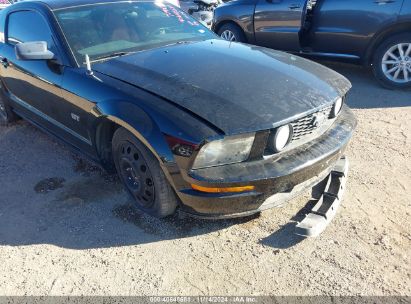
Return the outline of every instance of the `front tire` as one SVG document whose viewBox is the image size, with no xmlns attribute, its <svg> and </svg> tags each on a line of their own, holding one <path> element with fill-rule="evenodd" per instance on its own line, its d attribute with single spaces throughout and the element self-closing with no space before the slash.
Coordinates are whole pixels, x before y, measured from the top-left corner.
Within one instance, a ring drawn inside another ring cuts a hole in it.
<svg viewBox="0 0 411 304">
<path fill-rule="evenodd" d="M 402 89 L 411 87 L 411 34 L 406 33 L 396 35 L 389 38 L 379 45 L 375 53 L 373 60 L 373 71 L 376 78 L 384 87 L 391 89 Z"/>
<path fill-rule="evenodd" d="M 178 203 L 176 195 L 165 176 L 160 166 L 158 161 L 150 151 L 128 131 L 123 128 L 119 128 L 114 134 L 112 142 L 113 155 L 115 164 L 119 177 L 134 200 L 139 209 L 155 217 L 162 218 L 170 215 L 174 213 Z"/>
<path fill-rule="evenodd" d="M 232 23 L 227 23 L 222 26 L 218 31 L 218 35 L 222 38 L 228 41 L 235 42 L 246 42 L 246 39 L 244 34 L 241 28 L 238 26 Z"/>
</svg>

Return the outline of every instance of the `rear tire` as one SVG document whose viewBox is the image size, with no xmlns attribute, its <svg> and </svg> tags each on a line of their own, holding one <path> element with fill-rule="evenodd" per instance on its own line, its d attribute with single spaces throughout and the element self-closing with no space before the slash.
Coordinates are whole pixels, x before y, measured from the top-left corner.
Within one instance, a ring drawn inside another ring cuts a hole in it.
<svg viewBox="0 0 411 304">
<path fill-rule="evenodd" d="M 218 35 L 222 38 L 228 41 L 245 43 L 246 41 L 245 35 L 240 27 L 232 23 L 227 23 L 222 26 L 218 31 Z"/>
<path fill-rule="evenodd" d="M 374 55 L 372 65 L 374 75 L 381 85 L 389 89 L 402 89 L 411 87 L 411 34 L 407 33 L 403 33 L 388 38 L 379 45 Z"/>
<path fill-rule="evenodd" d="M 150 151 L 137 139 L 128 131 L 124 128 L 120 128 L 113 134 L 112 146 L 114 162 L 119 176 L 125 187 L 136 203 L 136 206 L 141 210 L 155 217 L 162 218 L 170 215 L 174 213 L 178 204 L 177 197 L 162 170 L 158 161 Z"/>
</svg>

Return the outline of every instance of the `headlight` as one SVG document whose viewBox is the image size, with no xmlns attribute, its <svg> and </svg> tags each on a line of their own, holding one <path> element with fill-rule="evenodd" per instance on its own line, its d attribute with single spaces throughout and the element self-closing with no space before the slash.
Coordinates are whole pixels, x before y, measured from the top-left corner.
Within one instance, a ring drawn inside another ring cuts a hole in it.
<svg viewBox="0 0 411 304">
<path fill-rule="evenodd" d="M 337 117 L 342 108 L 343 104 L 343 100 L 340 96 L 340 98 L 338 98 L 333 107 L 332 114 L 332 118 L 333 118 Z"/>
<path fill-rule="evenodd" d="M 290 124 L 279 127 L 270 137 L 269 142 L 274 152 L 279 152 L 283 150 L 291 140 L 293 135 L 293 129 L 291 124 Z"/>
<path fill-rule="evenodd" d="M 234 136 L 230 136 L 223 139 L 210 142 L 203 146 L 197 155 L 193 165 L 193 169 L 196 169 L 221 165 L 241 162 L 246 160 L 250 153 L 255 137 L 255 133 L 250 133 L 248 134 L 238 135 Z"/>
</svg>

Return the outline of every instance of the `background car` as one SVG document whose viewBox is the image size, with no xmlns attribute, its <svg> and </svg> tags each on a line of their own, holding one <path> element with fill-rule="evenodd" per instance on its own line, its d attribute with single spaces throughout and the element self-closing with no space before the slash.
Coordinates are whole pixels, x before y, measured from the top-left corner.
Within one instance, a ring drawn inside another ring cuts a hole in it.
<svg viewBox="0 0 411 304">
<path fill-rule="evenodd" d="M 180 7 L 186 12 L 192 16 L 196 19 L 201 23 L 210 29 L 212 23 L 213 17 L 213 12 L 216 7 L 223 2 L 220 0 L 180 0 Z"/>
<path fill-rule="evenodd" d="M 402 88 L 411 86 L 411 0 L 301 0 L 237 0 L 225 4 L 217 8 L 214 13 L 213 30 L 226 40 L 243 42 L 301 54 L 311 56 L 348 61 L 368 66 L 372 65 L 375 76 L 383 86 L 390 88 Z"/>
</svg>

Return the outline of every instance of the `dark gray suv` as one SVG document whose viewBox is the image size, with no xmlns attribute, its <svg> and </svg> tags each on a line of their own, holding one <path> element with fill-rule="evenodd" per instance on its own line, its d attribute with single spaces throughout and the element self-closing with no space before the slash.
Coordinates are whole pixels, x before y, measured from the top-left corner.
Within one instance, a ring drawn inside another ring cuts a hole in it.
<svg viewBox="0 0 411 304">
<path fill-rule="evenodd" d="M 323 57 L 353 62 L 372 66 L 375 75 L 381 84 L 390 88 L 400 88 L 411 87 L 411 0 L 235 0 L 224 4 L 215 10 L 213 24 L 213 30 L 225 39 L 253 44 L 315 57 Z"/>
</svg>

